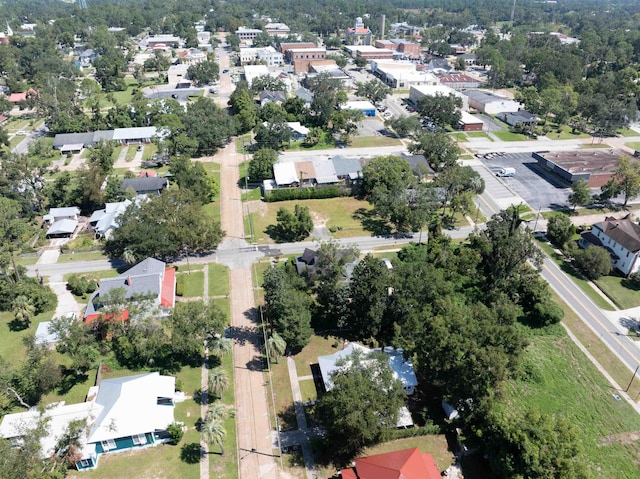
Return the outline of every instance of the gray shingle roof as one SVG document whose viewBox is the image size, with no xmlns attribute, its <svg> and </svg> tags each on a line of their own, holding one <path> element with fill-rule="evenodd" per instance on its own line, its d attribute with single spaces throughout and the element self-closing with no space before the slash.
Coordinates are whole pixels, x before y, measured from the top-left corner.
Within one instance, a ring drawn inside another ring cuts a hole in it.
<svg viewBox="0 0 640 479">
<path fill-rule="evenodd" d="M 629 251 L 634 253 L 640 251 L 640 225 L 627 218 L 617 219 L 613 217 L 607 217 L 601 225 L 603 232 L 614 241 L 625 248 Z"/>
<path fill-rule="evenodd" d="M 137 193 L 152 191 L 160 191 L 168 186 L 168 181 L 166 178 L 152 177 L 140 177 L 142 178 L 128 179 L 124 179 L 122 182 L 122 189 L 125 190 L 131 188 Z"/>
</svg>

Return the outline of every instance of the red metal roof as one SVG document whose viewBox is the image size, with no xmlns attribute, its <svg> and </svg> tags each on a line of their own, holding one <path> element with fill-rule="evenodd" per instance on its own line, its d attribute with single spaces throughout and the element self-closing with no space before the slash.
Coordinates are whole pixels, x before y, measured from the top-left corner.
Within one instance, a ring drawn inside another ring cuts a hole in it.
<svg viewBox="0 0 640 479">
<path fill-rule="evenodd" d="M 164 276 L 162 284 L 161 297 L 161 305 L 167 307 L 173 307 L 175 303 L 175 294 L 176 272 L 176 268 L 166 268 L 164 272 Z"/>
<path fill-rule="evenodd" d="M 129 319 L 129 310 L 124 310 L 119 313 L 112 313 L 105 315 L 103 319 L 106 321 L 109 321 L 113 319 L 117 322 L 120 322 Z M 84 319 L 85 323 L 89 324 L 103 315 L 97 313 L 88 316 Z"/>
<path fill-rule="evenodd" d="M 440 479 L 440 473 L 431 454 L 421 453 L 418 448 L 412 448 L 388 453 L 375 455 L 357 459 L 355 461 L 355 476 L 353 469 L 347 469 L 342 471 L 342 477 L 349 479 Z"/>
</svg>

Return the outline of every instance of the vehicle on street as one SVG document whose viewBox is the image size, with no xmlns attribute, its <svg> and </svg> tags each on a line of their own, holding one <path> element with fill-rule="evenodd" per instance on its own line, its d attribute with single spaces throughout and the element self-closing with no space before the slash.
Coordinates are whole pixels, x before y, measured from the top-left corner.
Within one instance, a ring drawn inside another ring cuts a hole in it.
<svg viewBox="0 0 640 479">
<path fill-rule="evenodd" d="M 503 168 L 496 173 L 496 176 L 501 177 L 514 177 L 516 173 L 516 172 L 515 168 L 507 167 L 509 168 Z"/>
<path fill-rule="evenodd" d="M 26 136 L 27 134 L 27 132 L 23 130 L 20 130 L 16 132 L 16 136 Z"/>
</svg>

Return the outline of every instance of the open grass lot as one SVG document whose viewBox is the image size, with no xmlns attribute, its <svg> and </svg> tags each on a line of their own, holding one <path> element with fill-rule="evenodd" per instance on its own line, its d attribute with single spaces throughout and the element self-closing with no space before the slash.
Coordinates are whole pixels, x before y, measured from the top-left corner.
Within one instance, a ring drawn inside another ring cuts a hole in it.
<svg viewBox="0 0 640 479">
<path fill-rule="evenodd" d="M 580 351 L 567 335 L 561 326 L 555 326 L 530 337 L 530 343 L 525 352 L 524 361 L 533 372 L 527 381 L 511 381 L 506 386 L 505 406 L 517 414 L 526 407 L 534 407 L 544 413 L 559 415 L 568 418 L 575 427 L 579 442 L 584 449 L 583 459 L 595 478 L 638 478 L 637 459 L 640 454 L 640 444 L 635 436 L 640 429 L 640 418 L 625 401 L 618 401 L 611 395 L 615 392 L 597 370 Z"/>
<path fill-rule="evenodd" d="M 583 149 L 592 149 L 596 148 L 605 149 L 609 149 L 613 148 L 608 144 L 604 143 L 585 143 L 581 145 L 582 150 Z"/>
<path fill-rule="evenodd" d="M 27 256 L 23 257 L 19 257 L 15 258 L 15 263 L 24 266 L 32 265 L 36 264 L 39 258 L 38 256 L 33 256 L 25 257 Z"/>
<path fill-rule="evenodd" d="M 361 220 L 356 218 L 356 212 L 362 208 L 367 211 L 371 209 L 370 203 L 350 197 L 309 200 L 297 200 L 269 203 L 265 204 L 267 210 L 257 213 L 251 213 L 255 242 L 262 243 L 268 243 L 273 242 L 265 231 L 268 225 L 276 224 L 276 214 L 278 209 L 283 207 L 292 210 L 296 204 L 309 207 L 314 221 L 326 221 L 328 228 L 340 228 L 332 235 L 336 238 L 345 238 L 357 236 L 366 236 L 372 233 L 363 228 Z"/>
<path fill-rule="evenodd" d="M 158 146 L 154 143 L 150 143 L 145 145 L 144 146 L 144 147 L 142 159 L 143 161 L 152 159 L 153 157 L 156 153 L 158 149 Z"/>
<path fill-rule="evenodd" d="M 478 131 L 472 132 L 474 131 L 470 132 L 466 132 L 467 137 L 470 138 L 482 138 L 487 139 L 491 141 L 493 141 L 493 139 L 486 133 L 482 131 Z"/>
<path fill-rule="evenodd" d="M 208 272 L 209 276 L 208 293 L 210 297 L 228 295 L 229 293 L 229 278 L 228 269 L 224 266 L 220 264 L 209 264 L 208 267 L 209 271 Z"/>
<path fill-rule="evenodd" d="M 496 131 L 492 133 L 501 140 L 504 141 L 521 141 L 534 140 L 526 135 L 520 133 L 516 133 L 506 130 Z"/>
<path fill-rule="evenodd" d="M 118 271 L 115 269 L 110 269 L 108 270 L 98 271 L 87 273 L 83 273 L 80 275 L 88 278 L 93 279 L 99 280 L 105 278 L 110 278 L 118 276 Z M 68 273 L 63 276 L 63 279 L 66 283 L 72 275 L 77 273 Z"/>
<path fill-rule="evenodd" d="M 399 139 L 382 136 L 376 136 L 374 137 L 355 137 L 349 145 L 349 147 L 357 148 L 368 147 L 372 147 L 395 146 L 403 144 Z"/>
<path fill-rule="evenodd" d="M 125 161 L 127 162 L 131 162 L 134 158 L 136 154 L 137 150 L 137 147 L 132 146 L 128 146 L 126 152 L 125 157 Z"/>
<path fill-rule="evenodd" d="M 12 329 L 14 317 L 11 312 L 0 312 L 0 357 L 10 362 L 19 361 L 25 357 L 26 349 L 22 341 L 25 337 L 35 334 L 37 327 L 40 322 L 50 320 L 53 315 L 54 311 L 53 309 L 36 316 L 31 320 L 31 325 L 28 329 L 16 330 Z"/>
<path fill-rule="evenodd" d="M 101 251 L 86 251 L 84 252 L 68 253 L 60 254 L 58 259 L 58 263 L 66 263 L 71 262 L 86 261 L 103 260 L 109 258 Z"/>
<path fill-rule="evenodd" d="M 189 273 L 178 273 L 176 280 L 178 289 L 182 284 L 182 297 L 188 298 L 195 297 L 202 297 L 204 292 L 204 273 L 200 271 Z"/>
<path fill-rule="evenodd" d="M 563 140 L 583 138 L 589 138 L 592 136 L 587 133 L 579 132 L 573 133 L 571 127 L 567 125 L 563 125 L 559 133 L 556 125 L 550 125 L 553 129 L 545 136 L 549 139 L 554 140 Z"/>
<path fill-rule="evenodd" d="M 459 142 L 464 142 L 468 140 L 467 135 L 463 132 L 457 131 L 455 132 L 449 134 L 449 135 L 454 141 Z"/>
<path fill-rule="evenodd" d="M 633 137 L 640 136 L 640 133 L 639 133 L 635 130 L 628 128 L 622 128 L 617 131 L 617 134 L 622 136 L 625 137 Z"/>
<path fill-rule="evenodd" d="M 627 279 L 620 276 L 613 275 L 601 276 L 598 280 L 593 281 L 620 309 L 626 309 L 640 306 L 640 292 L 625 286 L 628 281 Z"/>
</svg>

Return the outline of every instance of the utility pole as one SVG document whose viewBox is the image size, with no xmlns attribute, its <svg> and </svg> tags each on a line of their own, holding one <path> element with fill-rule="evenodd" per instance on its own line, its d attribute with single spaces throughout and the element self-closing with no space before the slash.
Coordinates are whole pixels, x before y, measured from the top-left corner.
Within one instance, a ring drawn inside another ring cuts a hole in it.
<svg viewBox="0 0 640 479">
<path fill-rule="evenodd" d="M 638 365 L 635 370 L 629 383 L 626 389 L 625 388 L 625 392 L 628 392 L 636 375 L 636 374 L 640 368 L 640 365 Z"/>
</svg>

